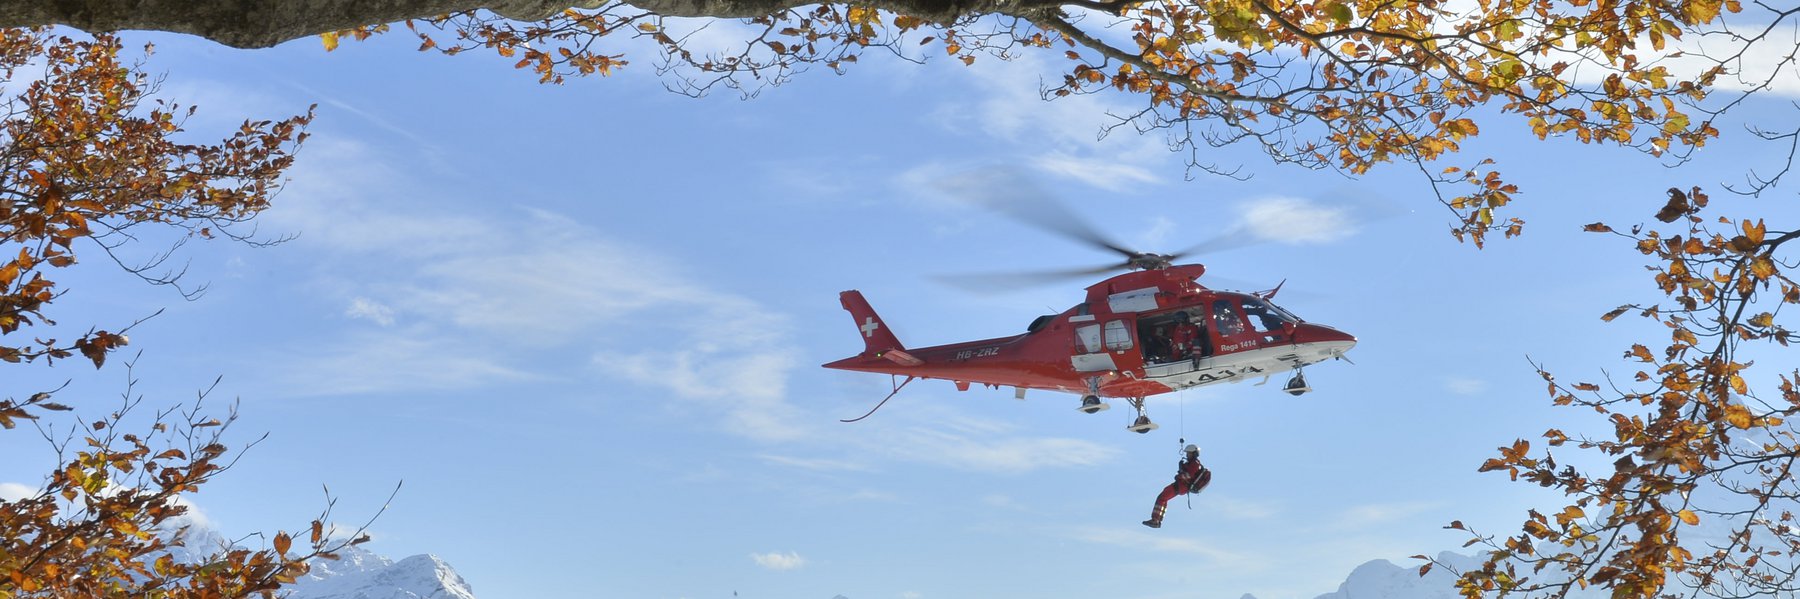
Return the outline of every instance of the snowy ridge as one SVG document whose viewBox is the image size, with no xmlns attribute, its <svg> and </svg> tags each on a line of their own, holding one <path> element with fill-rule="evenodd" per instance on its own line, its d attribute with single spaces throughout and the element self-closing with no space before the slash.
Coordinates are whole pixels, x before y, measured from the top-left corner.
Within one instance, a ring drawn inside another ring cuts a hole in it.
<svg viewBox="0 0 1800 599">
<path fill-rule="evenodd" d="M 415 555 L 396 562 L 358 546 L 351 546 L 338 551 L 339 560 L 313 560 L 309 573 L 280 591 L 279 596 L 289 599 L 476 599 L 470 586 L 451 566 L 436 556 L 427 554 Z M 176 526 L 169 534 L 177 535 L 183 546 L 173 547 L 168 552 L 178 560 L 191 563 L 233 546 L 216 531 L 197 520 L 184 518 L 170 523 Z"/>
<path fill-rule="evenodd" d="M 1354 569 L 1336 591 L 1319 595 L 1314 599 L 1459 599 L 1454 586 L 1455 576 L 1442 567 L 1435 567 L 1423 577 L 1418 575 L 1419 562 L 1410 567 L 1399 566 L 1385 559 L 1377 559 L 1365 563 Z M 1438 554 L 1438 561 L 1459 570 L 1478 568 L 1482 561 L 1474 557 L 1450 552 Z M 1607 595 L 1596 587 L 1585 590 L 1576 590 L 1569 595 L 1573 599 L 1599 599 Z M 1256 599 L 1251 595 L 1246 595 L 1241 599 Z"/>
<path fill-rule="evenodd" d="M 395 562 L 356 546 L 340 551 L 341 560 L 316 560 L 310 573 L 289 587 L 288 599 L 476 599 L 469 585 L 446 563 L 434 555 L 424 554 L 412 556 Z"/>
</svg>

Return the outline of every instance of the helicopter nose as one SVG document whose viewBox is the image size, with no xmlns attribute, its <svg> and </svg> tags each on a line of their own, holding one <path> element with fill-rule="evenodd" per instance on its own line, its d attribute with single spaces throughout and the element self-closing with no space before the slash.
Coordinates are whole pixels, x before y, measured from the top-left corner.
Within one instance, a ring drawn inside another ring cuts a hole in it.
<svg viewBox="0 0 1800 599">
<path fill-rule="evenodd" d="M 1293 335 L 1295 343 L 1309 343 L 1330 344 L 1334 346 L 1341 346 L 1341 350 L 1348 350 L 1357 343 L 1357 339 L 1352 335 L 1328 326 L 1310 323 L 1299 323 Z"/>
</svg>

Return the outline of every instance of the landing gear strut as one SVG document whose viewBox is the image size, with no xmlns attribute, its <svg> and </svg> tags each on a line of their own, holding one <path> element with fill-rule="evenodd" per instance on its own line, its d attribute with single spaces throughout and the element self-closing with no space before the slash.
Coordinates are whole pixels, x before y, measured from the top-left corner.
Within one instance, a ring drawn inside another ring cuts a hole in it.
<svg viewBox="0 0 1800 599">
<path fill-rule="evenodd" d="M 1128 426 L 1127 430 L 1141 434 L 1145 434 L 1152 430 L 1154 430 L 1159 427 L 1148 418 L 1143 409 L 1144 402 L 1144 398 L 1138 397 L 1128 398 L 1128 401 L 1138 414 L 1132 425 Z"/>
<path fill-rule="evenodd" d="M 1098 377 L 1089 377 L 1086 381 L 1088 389 L 1087 394 L 1083 396 L 1079 410 L 1085 413 L 1092 414 L 1107 410 L 1111 407 L 1100 400 L 1098 396 L 1100 380 L 1102 380 Z"/>
<path fill-rule="evenodd" d="M 1303 374 L 1300 370 L 1296 369 L 1294 376 L 1285 384 L 1284 391 L 1292 395 L 1298 396 L 1312 390 L 1305 380 Z"/>
</svg>

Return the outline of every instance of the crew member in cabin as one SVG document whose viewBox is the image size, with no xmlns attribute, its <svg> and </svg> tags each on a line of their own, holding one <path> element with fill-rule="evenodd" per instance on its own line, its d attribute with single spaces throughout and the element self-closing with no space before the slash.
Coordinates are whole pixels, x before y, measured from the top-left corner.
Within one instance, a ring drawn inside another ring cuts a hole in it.
<svg viewBox="0 0 1800 599">
<path fill-rule="evenodd" d="M 1174 357 L 1193 360 L 1196 367 L 1202 354 L 1201 347 L 1202 336 L 1199 327 L 1193 323 L 1186 312 L 1180 312 L 1170 338 L 1174 348 Z"/>
<path fill-rule="evenodd" d="M 1199 449 L 1196 445 L 1190 444 L 1185 447 L 1185 456 L 1179 465 L 1175 480 L 1164 488 L 1156 499 L 1150 519 L 1141 523 L 1151 528 L 1160 528 L 1168 501 L 1179 495 L 1200 492 L 1210 484 L 1212 473 L 1199 462 Z"/>
<path fill-rule="evenodd" d="M 1181 354 L 1171 353 L 1170 335 L 1166 327 L 1162 325 L 1156 325 L 1148 335 L 1143 336 L 1144 355 L 1146 363 L 1158 363 L 1167 361 Z"/>
</svg>

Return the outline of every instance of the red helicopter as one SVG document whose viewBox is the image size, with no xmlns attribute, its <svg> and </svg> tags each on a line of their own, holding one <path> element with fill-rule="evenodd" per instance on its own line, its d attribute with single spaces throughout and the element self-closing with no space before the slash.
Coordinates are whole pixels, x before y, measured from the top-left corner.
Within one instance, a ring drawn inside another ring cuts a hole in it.
<svg viewBox="0 0 1800 599">
<path fill-rule="evenodd" d="M 1092 414 L 1109 408 L 1103 398 L 1124 398 L 1137 414 L 1128 430 L 1144 434 L 1158 427 L 1144 413 L 1145 397 L 1206 385 L 1266 377 L 1293 370 L 1284 390 L 1297 396 L 1310 390 L 1300 369 L 1333 358 L 1341 359 L 1358 342 L 1354 336 L 1322 324 L 1307 322 L 1270 302 L 1281 287 L 1252 294 L 1211 289 L 1198 282 L 1206 268 L 1199 264 L 1173 264 L 1176 260 L 1205 246 L 1167 255 L 1132 251 L 1104 239 L 1082 226 L 1039 224 L 1126 256 L 1126 262 L 1101 268 L 1054 273 L 1050 276 L 1091 275 L 1124 268 L 1133 270 L 1087 287 L 1086 300 L 1060 313 L 1038 316 L 1021 335 L 917 348 L 906 348 L 856 289 L 840 293 L 840 303 L 851 314 L 866 345 L 861 354 L 822 365 L 827 368 L 904 376 L 882 404 L 914 379 L 945 379 L 966 391 L 973 382 L 992 387 L 1014 387 L 1016 398 L 1023 399 L 1027 390 L 1036 389 L 1080 394 L 1080 410 Z M 1199 341 L 1187 355 L 1174 355 L 1164 335 L 1185 322 L 1200 328 Z"/>
</svg>

